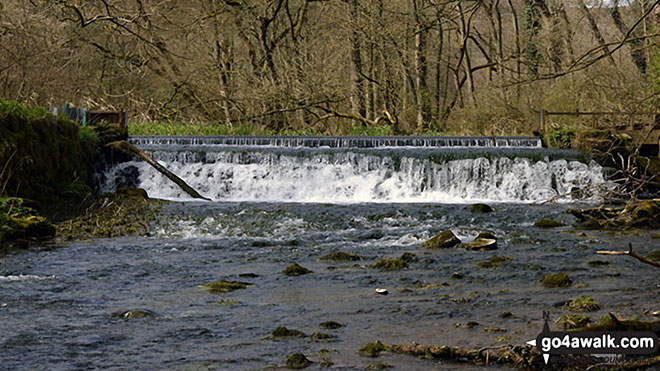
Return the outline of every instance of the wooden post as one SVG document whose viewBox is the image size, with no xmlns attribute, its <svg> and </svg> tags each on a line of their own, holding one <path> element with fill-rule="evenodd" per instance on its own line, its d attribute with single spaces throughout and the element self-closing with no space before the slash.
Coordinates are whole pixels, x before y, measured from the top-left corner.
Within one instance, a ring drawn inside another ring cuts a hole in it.
<svg viewBox="0 0 660 371">
<path fill-rule="evenodd" d="M 543 109 L 541 109 L 540 112 L 540 126 L 539 130 L 543 133 L 545 133 L 547 129 L 547 111 Z"/>
</svg>

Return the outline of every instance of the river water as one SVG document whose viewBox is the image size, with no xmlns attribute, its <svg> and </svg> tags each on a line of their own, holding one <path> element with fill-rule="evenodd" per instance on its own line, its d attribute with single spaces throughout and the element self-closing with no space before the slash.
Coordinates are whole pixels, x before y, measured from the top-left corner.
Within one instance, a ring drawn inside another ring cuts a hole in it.
<svg viewBox="0 0 660 371">
<path fill-rule="evenodd" d="M 550 311 L 553 320 L 568 312 L 561 303 L 587 294 L 600 303 L 602 309 L 588 314 L 594 321 L 607 312 L 648 320 L 646 310 L 657 310 L 660 287 L 657 272 L 630 258 L 595 255 L 596 250 L 624 249 L 630 241 L 641 255 L 659 246 L 649 232 L 606 233 L 574 230 L 565 209 L 588 205 L 566 198 L 561 203 L 532 204 L 578 188 L 589 196 L 593 187 L 606 184 L 604 170 L 575 153 L 545 150 L 529 145 L 519 148 L 485 145 L 442 147 L 416 146 L 324 147 L 257 144 L 195 143 L 133 138 L 152 155 L 214 202 L 192 201 L 141 162 L 123 164 L 106 176 L 106 189 L 132 181 L 125 176 L 139 174 L 133 182 L 147 190 L 150 196 L 178 200 L 165 206 L 148 237 L 104 239 L 38 247 L 12 252 L 0 259 L 0 369 L 259 369 L 284 367 L 288 354 L 301 352 L 314 362 L 310 369 L 319 369 L 323 358 L 337 368 L 361 369 L 373 362 L 383 362 L 401 369 L 462 369 L 465 365 L 387 354 L 375 359 L 360 356 L 357 349 L 369 342 L 487 347 L 509 344 L 520 345 L 536 336 L 543 326 L 542 311 Z M 492 230 L 499 239 L 497 251 L 468 251 L 463 248 L 428 250 L 421 247 L 421 242 L 449 228 L 464 242 L 471 242 L 481 230 Z M 225 279 L 251 283 L 246 289 L 214 295 L 196 285 Z M 377 259 L 400 257 L 405 251 L 416 255 L 405 270 L 385 271 L 371 268 Z M 570 288 L 545 288 L 539 283 L 545 273 L 567 272 L 574 282 Z M 330 262 L 317 259 L 332 251 L 352 252 L 364 258 L 354 262 Z M 271 333 L 278 325 L 304 332 L 307 338 L 273 339 Z M 290 278 L 280 272 L 294 261 L 315 273 Z M 538 229 L 532 223 L 542 216 L 565 222 L 565 228 Z M 481 269 L 475 265 L 497 255 L 513 258 L 496 269 Z M 485 214 L 472 214 L 465 206 L 476 201 L 487 201 L 496 211 Z M 125 319 L 116 314 L 135 309 L 149 311 L 154 317 Z M 331 340 L 314 341 L 310 335 L 316 332 L 332 334 Z M 324 321 L 336 321 L 343 326 L 332 330 L 319 327 Z M 604 260 L 608 265 L 590 266 L 588 260 Z M 474 329 L 462 326 L 470 320 L 480 323 Z M 387 289 L 388 295 L 375 294 L 376 288 Z M 513 312 L 510 318 L 498 317 L 504 311 Z"/>
</svg>

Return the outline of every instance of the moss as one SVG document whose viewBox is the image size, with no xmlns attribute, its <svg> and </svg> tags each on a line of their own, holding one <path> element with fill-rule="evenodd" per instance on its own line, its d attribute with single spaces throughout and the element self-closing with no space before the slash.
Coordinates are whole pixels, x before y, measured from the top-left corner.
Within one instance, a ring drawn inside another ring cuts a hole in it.
<svg viewBox="0 0 660 371">
<path fill-rule="evenodd" d="M 379 341 L 375 341 L 377 342 L 372 342 L 367 344 L 360 348 L 359 353 L 361 355 L 367 357 L 374 358 L 379 356 L 381 352 L 385 351 L 385 347 L 383 343 Z"/>
<path fill-rule="evenodd" d="M 534 227 L 541 228 L 554 228 L 563 226 L 565 224 L 563 224 L 552 219 L 546 218 L 540 218 L 535 222 Z"/>
<path fill-rule="evenodd" d="M 484 327 L 483 332 L 490 333 L 506 332 L 507 331 L 505 328 L 497 327 L 488 327 L 490 328 L 485 328 Z"/>
<path fill-rule="evenodd" d="M 456 322 L 455 327 L 460 328 L 475 328 L 481 325 L 479 323 L 475 321 L 469 321 L 465 323 L 457 323 Z"/>
<path fill-rule="evenodd" d="M 149 198 L 147 193 L 144 189 L 140 188 L 128 187 L 123 187 L 116 190 L 116 194 L 130 198 L 147 199 Z"/>
<path fill-rule="evenodd" d="M 580 328 L 585 326 L 591 323 L 591 319 L 585 315 L 581 314 L 565 314 L 557 319 L 554 323 L 560 325 L 565 329 L 571 329 Z"/>
<path fill-rule="evenodd" d="M 493 256 L 488 260 L 477 264 L 476 267 L 483 269 L 495 269 L 499 268 L 501 263 L 513 261 L 513 258 L 508 256 Z"/>
<path fill-rule="evenodd" d="M 296 263 L 293 263 L 285 268 L 282 272 L 284 274 L 288 276 L 298 276 L 313 273 L 313 271 L 303 267 Z"/>
<path fill-rule="evenodd" d="M 481 203 L 476 203 L 478 204 L 473 204 L 468 206 L 466 209 L 473 213 L 489 213 L 494 211 L 489 205 Z"/>
<path fill-rule="evenodd" d="M 500 318 L 504 318 L 502 319 L 509 318 L 513 317 L 513 316 L 512 312 L 508 311 L 503 311 L 497 316 Z"/>
<path fill-rule="evenodd" d="M 234 306 L 242 304 L 238 301 L 234 300 L 223 300 L 225 299 L 221 300 L 216 304 L 223 306 Z"/>
<path fill-rule="evenodd" d="M 366 370 L 383 370 L 392 368 L 394 367 L 390 365 L 382 362 L 375 362 L 367 364 L 364 368 Z"/>
<path fill-rule="evenodd" d="M 324 261 L 356 261 L 363 260 L 363 258 L 362 257 L 352 253 L 343 252 L 339 251 L 333 251 L 319 258 L 319 260 Z"/>
<path fill-rule="evenodd" d="M 429 249 L 442 248 L 448 248 L 453 247 L 461 243 L 460 239 L 455 236 L 451 230 L 447 230 L 424 242 L 423 242 L 422 246 Z"/>
<path fill-rule="evenodd" d="M 304 333 L 298 330 L 293 329 L 289 329 L 283 326 L 279 326 L 274 330 L 272 332 L 272 336 L 278 338 L 304 337 L 305 335 Z"/>
<path fill-rule="evenodd" d="M 542 280 L 543 286 L 551 288 L 554 287 L 567 287 L 571 285 L 572 281 L 569 277 L 567 273 L 561 272 L 562 273 L 550 274 L 546 274 Z"/>
<path fill-rule="evenodd" d="M 297 353 L 290 355 L 287 357 L 286 364 L 287 368 L 294 369 L 302 369 L 307 367 L 311 365 L 313 363 L 308 359 L 306 358 L 304 354 L 300 353 Z"/>
<path fill-rule="evenodd" d="M 85 212 L 75 217 L 60 222 L 56 224 L 58 238 L 64 240 L 77 240 L 93 238 L 105 238 L 135 235 L 145 235 L 150 233 L 151 228 L 149 224 L 155 220 L 158 213 L 167 202 L 162 200 L 148 200 L 141 196 L 141 192 L 137 191 L 132 194 L 110 194 L 94 198 L 83 205 Z"/>
<path fill-rule="evenodd" d="M 593 267 L 598 266 L 610 265 L 611 264 L 609 261 L 595 260 L 591 260 L 587 262 L 588 265 Z"/>
<path fill-rule="evenodd" d="M 404 252 L 400 258 L 398 258 L 402 260 L 409 263 L 414 262 L 417 258 L 416 259 L 416 254 L 408 252 Z"/>
<path fill-rule="evenodd" d="M 646 259 L 654 261 L 660 261 L 660 250 L 656 250 L 649 252 L 645 257 Z"/>
<path fill-rule="evenodd" d="M 225 293 L 241 289 L 245 289 L 250 283 L 241 282 L 237 281 L 231 281 L 221 280 L 215 282 L 207 283 L 198 285 L 199 287 L 207 289 L 212 293 Z"/>
<path fill-rule="evenodd" d="M 322 332 L 316 332 L 311 335 L 311 340 L 316 342 L 325 340 L 329 340 L 335 338 L 335 336 L 334 335 Z"/>
<path fill-rule="evenodd" d="M 343 326 L 339 323 L 334 321 L 325 321 L 320 324 L 320 327 L 326 329 L 337 329 Z"/>
<path fill-rule="evenodd" d="M 375 262 L 372 268 L 376 269 L 389 270 L 398 270 L 406 268 L 408 265 L 406 261 L 402 259 L 396 258 L 394 259 L 381 259 Z"/>
<path fill-rule="evenodd" d="M 582 296 L 582 297 L 574 299 L 569 302 L 567 306 L 569 310 L 576 312 L 584 312 L 595 311 L 600 309 L 600 305 L 589 296 Z"/>
</svg>

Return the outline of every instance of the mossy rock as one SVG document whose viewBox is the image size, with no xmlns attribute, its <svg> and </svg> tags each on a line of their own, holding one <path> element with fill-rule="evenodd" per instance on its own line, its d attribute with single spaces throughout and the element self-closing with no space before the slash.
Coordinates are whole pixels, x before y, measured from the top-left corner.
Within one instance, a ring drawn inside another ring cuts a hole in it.
<svg viewBox="0 0 660 371">
<path fill-rule="evenodd" d="M 304 337 L 305 335 L 304 333 L 298 330 L 293 329 L 289 329 L 283 326 L 280 326 L 276 328 L 276 329 L 272 331 L 272 336 L 278 338 L 287 338 L 300 337 Z"/>
<path fill-rule="evenodd" d="M 483 262 L 477 263 L 476 267 L 478 268 L 485 269 L 496 269 L 500 267 L 501 263 L 503 263 L 513 261 L 513 258 L 508 256 L 493 256 L 488 260 Z"/>
<path fill-rule="evenodd" d="M 450 248 L 455 246 L 461 243 L 460 239 L 457 238 L 451 230 L 447 230 L 424 242 L 423 242 L 422 246 L 429 249 L 446 248 Z"/>
<path fill-rule="evenodd" d="M 629 212 L 631 213 L 633 218 L 638 219 L 651 218 L 655 218 L 660 215 L 660 201 L 652 200 L 644 200 L 631 205 L 624 209 L 624 213 Z"/>
<path fill-rule="evenodd" d="M 645 257 L 646 259 L 654 261 L 660 261 L 660 250 L 656 250 L 649 252 Z"/>
<path fill-rule="evenodd" d="M 393 366 L 382 362 L 374 362 L 368 364 L 363 368 L 366 370 L 383 370 L 393 368 Z"/>
<path fill-rule="evenodd" d="M 230 292 L 241 289 L 245 289 L 248 286 L 252 284 L 250 283 L 235 281 L 231 281 L 222 280 L 198 285 L 200 287 L 208 290 L 212 293 L 225 293 Z"/>
<path fill-rule="evenodd" d="M 399 259 L 404 260 L 404 261 L 409 263 L 413 262 L 417 260 L 416 255 L 416 254 L 409 252 L 404 252 Z"/>
<path fill-rule="evenodd" d="M 322 332 L 316 332 L 311 335 L 311 340 L 317 342 L 325 340 L 329 340 L 335 338 L 335 336 L 334 335 Z"/>
<path fill-rule="evenodd" d="M 466 209 L 473 213 L 489 213 L 495 211 L 489 205 L 481 203 L 476 203 L 478 204 L 473 204 L 468 206 Z"/>
<path fill-rule="evenodd" d="M 502 311 L 498 316 L 499 318 L 503 318 L 504 319 L 513 317 L 513 313 L 509 311 Z"/>
<path fill-rule="evenodd" d="M 485 231 L 481 231 L 478 235 L 477 238 L 492 239 L 496 240 L 498 239 L 495 234 L 491 231 L 487 230 L 483 230 Z"/>
<path fill-rule="evenodd" d="M 571 285 L 572 281 L 569 277 L 567 273 L 561 272 L 562 273 L 550 274 L 546 274 L 542 280 L 542 285 L 549 288 L 558 287 L 567 287 Z"/>
<path fill-rule="evenodd" d="M 469 321 L 465 323 L 457 323 L 456 322 L 455 327 L 460 328 L 468 328 L 470 329 L 475 328 L 480 326 L 481 324 L 475 321 Z"/>
<path fill-rule="evenodd" d="M 398 270 L 406 268 L 408 264 L 405 260 L 398 258 L 393 259 L 381 259 L 375 262 L 372 268 L 376 269 L 389 270 Z"/>
<path fill-rule="evenodd" d="M 580 222 L 575 225 L 576 229 L 587 230 L 601 230 L 605 228 L 606 228 L 606 223 L 602 223 L 597 219 L 593 217 L 589 217 L 585 220 Z"/>
<path fill-rule="evenodd" d="M 322 328 L 327 329 L 337 329 L 343 326 L 339 323 L 334 321 L 324 321 L 326 322 L 322 322 L 319 326 Z"/>
<path fill-rule="evenodd" d="M 134 198 L 147 199 L 149 198 L 147 193 L 145 189 L 140 188 L 130 187 L 124 187 L 116 190 L 115 194 L 120 195 L 129 198 Z"/>
<path fill-rule="evenodd" d="M 568 309 L 575 312 L 585 312 L 596 311 L 600 309 L 600 305 L 589 296 L 584 296 L 571 300 L 567 305 Z"/>
<path fill-rule="evenodd" d="M 367 344 L 360 348 L 359 353 L 361 355 L 367 357 L 374 358 L 379 356 L 381 352 L 385 351 L 386 349 L 383 343 L 379 341 L 375 341 L 377 342 L 372 342 Z"/>
<path fill-rule="evenodd" d="M 474 241 L 466 245 L 465 244 L 465 248 L 470 251 L 474 251 L 483 250 L 485 251 L 494 250 L 498 248 L 496 239 L 482 238 L 476 238 Z"/>
<path fill-rule="evenodd" d="M 290 355 L 287 357 L 286 364 L 287 368 L 294 369 L 302 369 L 307 367 L 311 365 L 313 363 L 308 359 L 306 358 L 304 354 L 300 353 L 297 353 Z"/>
<path fill-rule="evenodd" d="M 535 222 L 534 227 L 541 228 L 554 228 L 564 226 L 564 224 L 549 218 L 540 218 Z"/>
<path fill-rule="evenodd" d="M 554 323 L 560 325 L 565 329 L 574 329 L 583 327 L 591 323 L 591 319 L 587 316 L 582 314 L 565 314 L 557 319 Z"/>
<path fill-rule="evenodd" d="M 303 267 L 296 263 L 294 263 L 286 267 L 282 272 L 282 273 L 288 276 L 298 276 L 313 273 L 313 271 Z"/>
<path fill-rule="evenodd" d="M 343 262 L 351 261 L 355 261 L 364 260 L 361 256 L 351 253 L 344 252 L 338 251 L 333 251 L 319 258 L 319 260 L 324 261 L 345 261 Z"/>
<path fill-rule="evenodd" d="M 31 239 L 40 240 L 53 238 L 56 234 L 56 230 L 53 224 L 48 221 L 45 217 L 37 215 L 17 215 L 11 214 L 7 224 L 8 228 L 5 232 L 5 238 L 12 240 L 19 239 Z"/>
</svg>

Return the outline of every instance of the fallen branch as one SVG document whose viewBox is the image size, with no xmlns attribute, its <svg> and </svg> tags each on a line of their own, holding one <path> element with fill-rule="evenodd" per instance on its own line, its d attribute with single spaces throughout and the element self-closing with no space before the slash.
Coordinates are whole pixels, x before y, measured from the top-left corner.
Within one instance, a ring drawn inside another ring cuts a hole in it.
<svg viewBox="0 0 660 371">
<path fill-rule="evenodd" d="M 150 156 L 133 145 L 124 140 L 117 141 L 106 144 L 106 146 L 130 155 L 136 154 L 154 168 L 178 185 L 181 189 L 194 198 L 202 199 L 210 201 L 210 199 L 200 195 L 197 191 L 176 175 L 168 170 L 150 157 Z"/>
<path fill-rule="evenodd" d="M 628 255 L 638 260 L 643 263 L 651 265 L 657 268 L 660 268 L 660 263 L 655 262 L 645 258 L 637 254 L 632 251 L 632 245 L 633 244 L 629 243 L 629 250 L 627 251 L 596 251 L 597 254 L 612 255 Z"/>
</svg>

